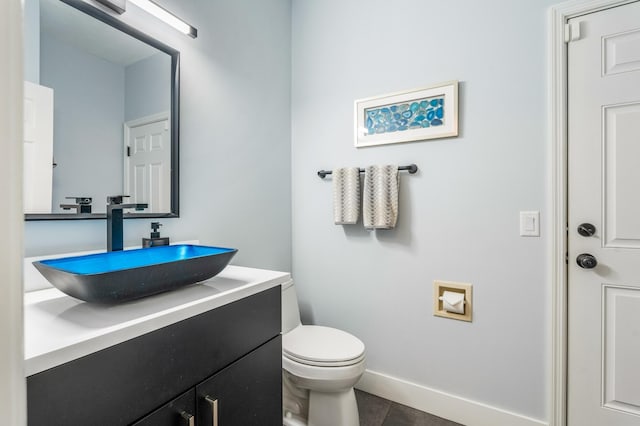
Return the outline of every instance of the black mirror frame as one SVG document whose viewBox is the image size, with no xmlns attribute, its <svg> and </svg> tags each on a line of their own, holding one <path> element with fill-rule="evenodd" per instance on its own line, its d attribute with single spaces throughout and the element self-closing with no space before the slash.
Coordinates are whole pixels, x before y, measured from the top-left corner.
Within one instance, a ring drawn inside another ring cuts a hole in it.
<svg viewBox="0 0 640 426">
<path fill-rule="evenodd" d="M 179 142 L 180 116 L 179 112 L 180 92 L 179 72 L 180 68 L 180 52 L 93 6 L 81 0 L 59 0 L 114 28 L 139 40 L 171 56 L 171 106 L 170 110 L 171 118 L 171 191 L 170 213 L 126 213 L 125 218 L 162 218 L 179 217 Z M 26 213 L 24 219 L 28 221 L 49 220 L 73 220 L 106 219 L 106 213 L 61 213 L 39 214 Z"/>
</svg>

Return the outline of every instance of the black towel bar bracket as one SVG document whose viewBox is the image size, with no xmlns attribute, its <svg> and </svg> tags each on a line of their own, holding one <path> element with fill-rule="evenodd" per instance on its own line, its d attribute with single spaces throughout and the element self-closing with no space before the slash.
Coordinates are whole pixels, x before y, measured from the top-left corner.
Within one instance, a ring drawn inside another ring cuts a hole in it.
<svg viewBox="0 0 640 426">
<path fill-rule="evenodd" d="M 415 174 L 418 170 L 418 166 L 415 164 L 409 164 L 411 165 L 403 166 L 399 166 L 398 169 L 400 171 L 407 171 L 411 174 Z M 317 172 L 318 176 L 323 179 L 328 175 L 332 174 L 332 171 L 321 170 Z M 360 173 L 364 173 L 366 169 L 360 168 L 359 171 Z"/>
</svg>

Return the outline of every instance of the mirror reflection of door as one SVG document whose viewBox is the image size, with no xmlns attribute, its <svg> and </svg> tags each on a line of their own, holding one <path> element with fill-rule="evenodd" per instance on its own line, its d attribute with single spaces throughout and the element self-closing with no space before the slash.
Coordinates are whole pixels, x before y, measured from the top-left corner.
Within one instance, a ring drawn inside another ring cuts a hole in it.
<svg viewBox="0 0 640 426">
<path fill-rule="evenodd" d="M 24 92 L 24 149 L 23 153 L 24 163 L 23 195 L 24 211 L 28 213 L 51 213 L 52 201 L 53 155 L 53 89 L 31 83 L 25 81 Z"/>
<path fill-rule="evenodd" d="M 126 145 L 125 166 L 125 184 L 124 189 L 125 193 L 130 195 L 129 202 L 138 203 L 147 203 L 149 211 L 156 212 L 170 211 L 170 196 L 171 156 L 169 114 L 166 113 L 125 123 L 125 141 Z"/>
</svg>

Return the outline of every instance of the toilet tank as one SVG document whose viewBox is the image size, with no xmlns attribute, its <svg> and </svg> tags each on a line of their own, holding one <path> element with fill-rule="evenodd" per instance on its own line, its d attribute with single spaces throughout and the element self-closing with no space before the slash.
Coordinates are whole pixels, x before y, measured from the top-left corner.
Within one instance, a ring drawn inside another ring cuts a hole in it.
<svg viewBox="0 0 640 426">
<path fill-rule="evenodd" d="M 297 296 L 293 280 L 289 280 L 281 285 L 282 293 L 282 313 L 281 317 L 282 325 L 282 333 L 285 334 L 301 324 Z"/>
</svg>

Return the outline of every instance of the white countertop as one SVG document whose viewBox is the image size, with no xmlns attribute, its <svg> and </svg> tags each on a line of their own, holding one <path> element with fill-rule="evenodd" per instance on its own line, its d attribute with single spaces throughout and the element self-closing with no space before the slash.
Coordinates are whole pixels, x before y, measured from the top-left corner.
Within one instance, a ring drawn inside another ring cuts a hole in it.
<svg viewBox="0 0 640 426">
<path fill-rule="evenodd" d="M 50 288 L 29 292 L 24 294 L 25 366 L 27 376 L 40 372 L 177 322 L 279 285 L 290 279 L 290 273 L 234 266 L 228 266 L 217 276 L 196 285 L 122 304 L 109 306 L 87 303 L 66 295 L 55 288 Z"/>
</svg>

